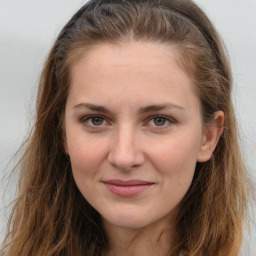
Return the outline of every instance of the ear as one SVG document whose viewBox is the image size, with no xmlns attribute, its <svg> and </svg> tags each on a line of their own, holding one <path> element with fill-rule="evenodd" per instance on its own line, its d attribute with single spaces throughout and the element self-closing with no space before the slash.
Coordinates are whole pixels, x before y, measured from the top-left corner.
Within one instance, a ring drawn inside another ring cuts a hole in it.
<svg viewBox="0 0 256 256">
<path fill-rule="evenodd" d="M 213 126 L 212 124 L 208 127 L 206 127 L 203 135 L 202 138 L 200 149 L 198 155 L 197 161 L 200 162 L 204 162 L 208 161 L 211 157 L 214 150 L 216 146 L 223 131 L 224 118 L 224 114 L 223 111 L 217 111 L 216 113 L 215 111 L 215 116 Z"/>
</svg>

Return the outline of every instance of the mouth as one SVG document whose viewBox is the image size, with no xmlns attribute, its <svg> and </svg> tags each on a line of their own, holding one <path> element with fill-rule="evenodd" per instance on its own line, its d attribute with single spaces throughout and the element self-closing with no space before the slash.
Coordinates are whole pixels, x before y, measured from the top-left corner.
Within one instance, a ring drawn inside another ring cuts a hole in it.
<svg viewBox="0 0 256 256">
<path fill-rule="evenodd" d="M 102 181 L 102 182 L 108 189 L 110 192 L 116 195 L 123 197 L 132 197 L 137 195 L 152 187 L 155 183 L 146 181 L 138 180 L 127 180 L 129 181 L 120 180 L 112 179 L 114 180 L 110 180 Z"/>
</svg>

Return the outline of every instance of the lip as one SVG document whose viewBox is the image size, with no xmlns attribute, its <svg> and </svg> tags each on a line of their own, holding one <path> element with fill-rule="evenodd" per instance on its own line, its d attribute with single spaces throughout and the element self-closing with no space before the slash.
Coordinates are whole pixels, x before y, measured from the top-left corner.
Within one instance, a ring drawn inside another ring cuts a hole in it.
<svg viewBox="0 0 256 256">
<path fill-rule="evenodd" d="M 111 180 L 102 181 L 106 186 L 112 193 L 122 197 L 132 197 L 137 195 L 152 187 L 155 183 L 147 181 L 139 180 L 126 180 L 128 181 L 122 180 L 113 179 Z"/>
</svg>

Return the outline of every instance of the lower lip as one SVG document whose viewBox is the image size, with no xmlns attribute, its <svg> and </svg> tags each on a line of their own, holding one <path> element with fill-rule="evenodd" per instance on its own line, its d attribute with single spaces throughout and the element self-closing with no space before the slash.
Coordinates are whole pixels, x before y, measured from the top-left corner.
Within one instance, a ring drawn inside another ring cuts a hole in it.
<svg viewBox="0 0 256 256">
<path fill-rule="evenodd" d="M 116 185 L 105 183 L 105 184 L 110 191 L 115 194 L 119 196 L 126 197 L 130 197 L 135 196 L 143 192 L 153 186 L 153 184 L 149 184 L 133 185 L 126 186 L 120 185 Z"/>
</svg>

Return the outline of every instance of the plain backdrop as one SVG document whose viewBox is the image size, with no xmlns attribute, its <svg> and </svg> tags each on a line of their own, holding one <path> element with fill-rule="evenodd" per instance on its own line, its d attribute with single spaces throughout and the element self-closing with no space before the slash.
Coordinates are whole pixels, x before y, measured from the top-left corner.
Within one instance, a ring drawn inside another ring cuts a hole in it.
<svg viewBox="0 0 256 256">
<path fill-rule="evenodd" d="M 3 238 L 4 229 L 9 211 L 6 207 L 12 198 L 16 187 L 16 182 L 7 183 L 8 179 L 5 175 L 9 173 L 13 165 L 12 157 L 21 144 L 28 130 L 33 114 L 37 83 L 45 59 L 55 38 L 62 27 L 76 10 L 80 8 L 86 1 L 76 0 L 0 0 L 0 132 L 0 242 Z M 233 70 L 234 78 L 234 98 L 246 163 L 252 175 L 256 176 L 256 73 L 256 0 L 195 0 L 206 12 L 217 28 L 225 42 L 228 49 Z M 245 245 L 249 248 L 243 255 L 256 256 L 256 231 L 255 225 L 247 236 Z"/>
</svg>

